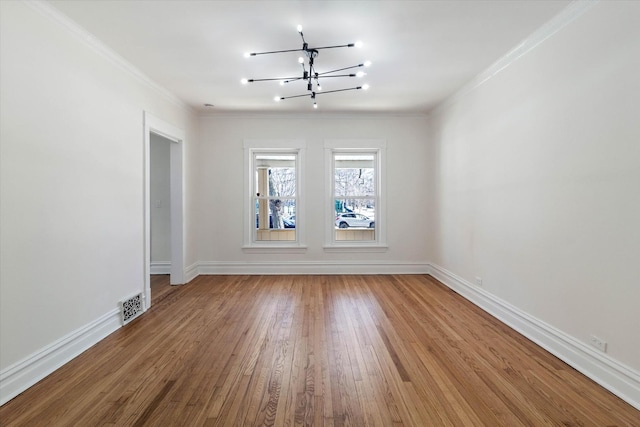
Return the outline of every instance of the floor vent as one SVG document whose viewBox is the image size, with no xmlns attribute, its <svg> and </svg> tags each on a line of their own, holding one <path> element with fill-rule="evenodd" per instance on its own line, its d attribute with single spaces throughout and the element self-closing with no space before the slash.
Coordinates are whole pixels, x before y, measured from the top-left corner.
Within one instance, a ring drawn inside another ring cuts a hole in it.
<svg viewBox="0 0 640 427">
<path fill-rule="evenodd" d="M 142 313 L 142 294 L 140 293 L 130 298 L 120 302 L 122 321 L 124 325 L 128 323 L 137 317 Z"/>
</svg>

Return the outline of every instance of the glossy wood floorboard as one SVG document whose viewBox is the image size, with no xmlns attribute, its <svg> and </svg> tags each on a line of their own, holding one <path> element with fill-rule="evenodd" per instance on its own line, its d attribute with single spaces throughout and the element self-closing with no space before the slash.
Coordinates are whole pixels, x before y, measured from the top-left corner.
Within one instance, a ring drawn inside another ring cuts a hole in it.
<svg viewBox="0 0 640 427">
<path fill-rule="evenodd" d="M 295 426 L 640 426 L 640 412 L 426 275 L 391 275 L 387 276 L 202 276 L 181 287 L 168 287 L 167 276 L 155 277 L 152 284 L 153 304 L 151 309 L 1 408 L 1 426 Z"/>
</svg>

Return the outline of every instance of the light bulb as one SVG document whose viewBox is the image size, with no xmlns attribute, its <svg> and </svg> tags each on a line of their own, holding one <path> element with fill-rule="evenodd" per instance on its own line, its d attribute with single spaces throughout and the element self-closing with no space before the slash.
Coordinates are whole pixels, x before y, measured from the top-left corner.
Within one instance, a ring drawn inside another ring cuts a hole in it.
<svg viewBox="0 0 640 427">
<path fill-rule="evenodd" d="M 298 32 L 302 32 L 302 27 L 301 25 L 297 25 L 297 30 Z"/>
<path fill-rule="evenodd" d="M 249 52 L 245 52 L 244 55 L 245 58 L 249 58 L 250 57 L 250 53 Z"/>
<path fill-rule="evenodd" d="M 242 79 L 241 80 L 241 84 L 246 85 L 248 82 L 249 81 L 245 78 L 244 78 Z"/>
<path fill-rule="evenodd" d="M 364 76 L 365 75 L 367 74 L 361 71 L 360 71 L 356 73 L 356 77 L 360 77 L 359 78 Z"/>
<path fill-rule="evenodd" d="M 364 84 L 363 86 L 362 84 L 362 89 L 365 90 L 369 89 L 369 85 L 368 84 Z"/>
<path fill-rule="evenodd" d="M 322 88 L 318 83 L 317 87 L 317 91 L 322 91 Z"/>
<path fill-rule="evenodd" d="M 284 86 L 285 82 L 286 81 L 280 81 L 280 85 L 283 86 Z"/>
<path fill-rule="evenodd" d="M 357 48 L 361 48 L 363 46 L 363 42 L 361 41 L 356 41 L 354 45 Z"/>
<path fill-rule="evenodd" d="M 313 107 L 315 109 L 317 109 L 318 108 L 317 103 L 314 102 Z"/>
<path fill-rule="evenodd" d="M 299 57 L 298 60 L 299 63 L 302 64 L 304 63 L 304 59 L 303 57 Z"/>
<path fill-rule="evenodd" d="M 372 65 L 371 61 L 365 61 L 364 64 L 365 67 L 370 67 Z"/>
<path fill-rule="evenodd" d="M 277 96 L 275 96 L 274 99 L 274 101 L 279 102 L 281 99 L 281 97 Z"/>
</svg>

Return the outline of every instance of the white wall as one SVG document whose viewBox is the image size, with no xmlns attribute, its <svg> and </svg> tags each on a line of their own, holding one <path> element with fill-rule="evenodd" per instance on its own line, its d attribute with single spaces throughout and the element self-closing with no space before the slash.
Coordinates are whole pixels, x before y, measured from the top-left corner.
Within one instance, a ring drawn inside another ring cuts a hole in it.
<svg viewBox="0 0 640 427">
<path fill-rule="evenodd" d="M 425 218 L 430 207 L 423 191 L 429 172 L 424 163 L 428 146 L 425 142 L 426 127 L 424 116 L 381 116 L 373 117 L 302 114 L 285 116 L 207 116 L 201 118 L 202 143 L 199 168 L 201 172 L 200 212 L 200 261 L 209 265 L 209 272 L 249 272 L 252 262 L 278 266 L 288 263 L 303 263 L 309 271 L 338 272 L 340 263 L 358 261 L 376 264 L 367 270 L 378 267 L 389 271 L 424 270 L 427 263 L 427 222 Z M 330 254 L 323 251 L 324 239 L 325 199 L 324 140 L 343 139 L 385 139 L 387 146 L 387 185 L 388 251 L 383 253 Z M 307 252 L 302 254 L 259 254 L 243 252 L 243 208 L 245 195 L 243 189 L 243 139 L 300 139 L 306 142 L 306 164 L 301 166 L 307 186 L 300 191 L 305 192 L 307 219 Z M 291 265 L 285 265 L 279 273 L 295 272 Z"/>
<path fill-rule="evenodd" d="M 170 145 L 172 141 L 156 134 L 152 134 L 150 140 L 150 195 L 151 207 L 150 211 L 151 251 L 151 262 L 153 267 L 154 263 L 171 263 L 171 252 L 170 195 Z"/>
<path fill-rule="evenodd" d="M 0 2 L 1 11 L 0 112 L 1 133 L 0 274 L 0 372 L 3 377 L 2 401 L 16 387 L 29 383 L 47 370 L 113 327 L 112 316 L 117 310 L 119 301 L 143 290 L 143 220 L 143 110 L 186 130 L 188 136 L 185 145 L 187 164 L 195 155 L 189 143 L 196 140 L 196 117 L 168 95 L 95 48 L 67 22 L 62 23 L 45 5 L 19 2 Z M 33 367 L 68 343 L 87 333 L 96 325 L 104 328 L 46 366 Z M 186 252 L 187 266 L 196 260 L 196 249 L 187 243 Z M 187 242 L 194 235 L 193 221 L 187 216 Z M 190 188 L 195 168 L 191 168 L 184 187 Z M 194 211 L 187 206 L 193 198 L 188 191 L 186 212 Z"/>
<path fill-rule="evenodd" d="M 640 360 L 640 130 L 640 2 L 601 2 L 505 69 L 472 90 L 454 98 L 431 116 L 433 148 L 436 157 L 434 230 L 436 240 L 431 257 L 435 265 L 474 285 L 476 276 L 483 277 L 483 290 L 587 346 L 592 333 L 608 342 L 610 360 L 635 370 L 629 377 L 639 378 Z M 640 401 L 636 383 L 636 405 Z"/>
</svg>

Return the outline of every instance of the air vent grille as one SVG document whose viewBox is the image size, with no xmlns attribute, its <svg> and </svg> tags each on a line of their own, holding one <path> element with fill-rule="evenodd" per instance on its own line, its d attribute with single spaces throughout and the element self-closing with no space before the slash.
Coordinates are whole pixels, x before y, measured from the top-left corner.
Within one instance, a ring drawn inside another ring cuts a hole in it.
<svg viewBox="0 0 640 427">
<path fill-rule="evenodd" d="M 137 317 L 142 313 L 142 295 L 141 293 L 132 297 L 120 302 L 121 309 L 121 313 L 123 325 L 128 323 Z"/>
</svg>

